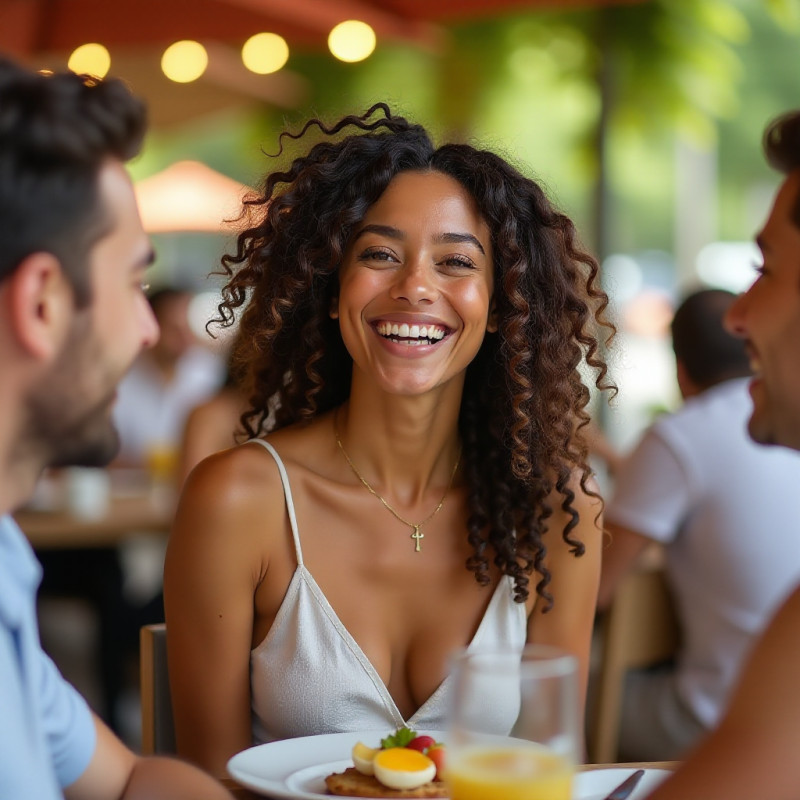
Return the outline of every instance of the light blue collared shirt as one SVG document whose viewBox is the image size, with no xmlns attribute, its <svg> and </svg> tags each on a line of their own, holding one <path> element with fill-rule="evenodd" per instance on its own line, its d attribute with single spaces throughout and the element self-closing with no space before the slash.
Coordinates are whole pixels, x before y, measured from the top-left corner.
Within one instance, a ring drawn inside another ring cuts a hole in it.
<svg viewBox="0 0 800 800">
<path fill-rule="evenodd" d="M 29 798 L 37 800 L 61 800 L 62 789 L 75 781 L 88 766 L 96 746 L 96 737 L 92 715 L 84 699 L 61 675 L 52 661 L 42 650 L 39 639 L 36 612 L 36 594 L 41 578 L 41 568 L 27 540 L 10 516 L 0 516 L 0 798 Z"/>
</svg>

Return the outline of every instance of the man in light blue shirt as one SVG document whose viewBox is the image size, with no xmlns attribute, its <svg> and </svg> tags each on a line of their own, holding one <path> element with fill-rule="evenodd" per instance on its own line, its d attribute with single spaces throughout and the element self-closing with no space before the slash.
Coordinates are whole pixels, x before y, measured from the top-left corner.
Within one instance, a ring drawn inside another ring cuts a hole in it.
<svg viewBox="0 0 800 800">
<path fill-rule="evenodd" d="M 59 796 L 60 787 L 72 784 L 84 771 L 90 762 L 96 743 L 94 724 L 87 704 L 63 678 L 39 644 L 34 600 L 42 573 L 30 547 L 11 518 L 7 516 L 0 518 L 0 704 L 2 711 L 0 730 L 0 798 L 47 798 Z"/>
<path fill-rule="evenodd" d="M 206 774 L 177 760 L 139 757 L 129 750 L 92 712 L 40 648 L 34 603 L 42 572 L 29 545 L 9 514 L 29 497 L 42 470 L 48 466 L 107 464 L 119 447 L 111 416 L 117 384 L 139 352 L 157 340 L 158 329 L 142 289 L 143 276 L 153 252 L 141 225 L 132 187 L 123 163 L 138 151 L 145 129 L 144 109 L 119 80 L 100 81 L 70 74 L 48 76 L 28 71 L 0 57 L 0 427 L 0 798 L 11 800 L 96 800 L 176 798 L 230 799 L 230 794 Z"/>
</svg>

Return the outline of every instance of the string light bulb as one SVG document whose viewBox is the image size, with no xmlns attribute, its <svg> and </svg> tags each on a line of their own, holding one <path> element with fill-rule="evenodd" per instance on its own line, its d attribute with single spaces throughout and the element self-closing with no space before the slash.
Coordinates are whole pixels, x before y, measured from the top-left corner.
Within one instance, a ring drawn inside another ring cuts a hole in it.
<svg viewBox="0 0 800 800">
<path fill-rule="evenodd" d="M 161 68 L 166 77 L 175 82 L 182 83 L 188 83 L 198 79 L 206 70 L 208 63 L 208 55 L 206 49 L 198 42 L 191 40 L 182 40 L 172 44 L 164 51 L 161 61 Z"/>
<path fill-rule="evenodd" d="M 277 34 L 266 32 L 256 34 L 248 39 L 242 47 L 242 60 L 245 66 L 251 71 L 258 74 L 270 74 L 278 71 L 287 63 L 289 56 L 289 47 L 284 38 Z"/>
<path fill-rule="evenodd" d="M 337 59 L 347 62 L 356 62 L 364 60 L 374 51 L 376 44 L 376 36 L 374 30 L 367 23 L 357 20 L 346 20 L 336 25 L 331 31 L 328 38 L 328 45 L 331 52 Z"/>
<path fill-rule="evenodd" d="M 106 47 L 98 43 L 88 43 L 80 46 L 73 51 L 68 60 L 68 68 L 73 72 L 80 75 L 86 74 L 101 78 L 105 77 L 110 69 L 111 61 L 110 54 Z"/>
</svg>

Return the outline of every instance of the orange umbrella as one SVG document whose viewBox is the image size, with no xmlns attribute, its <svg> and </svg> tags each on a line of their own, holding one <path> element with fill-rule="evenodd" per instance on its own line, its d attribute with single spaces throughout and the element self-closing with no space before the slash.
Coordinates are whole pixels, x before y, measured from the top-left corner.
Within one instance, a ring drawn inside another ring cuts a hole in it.
<svg viewBox="0 0 800 800">
<path fill-rule="evenodd" d="M 136 183 L 135 191 L 144 227 L 149 233 L 178 232 L 213 232 L 232 233 L 234 221 L 240 214 L 243 198 L 249 194 L 254 194 L 255 190 L 224 175 L 199 162 L 193 161 L 179 161 L 162 171 Z"/>
</svg>

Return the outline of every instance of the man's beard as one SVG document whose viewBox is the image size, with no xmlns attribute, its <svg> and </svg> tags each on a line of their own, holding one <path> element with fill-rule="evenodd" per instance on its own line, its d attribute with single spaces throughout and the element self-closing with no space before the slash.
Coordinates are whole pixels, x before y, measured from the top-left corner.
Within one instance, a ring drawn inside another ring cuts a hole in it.
<svg viewBox="0 0 800 800">
<path fill-rule="evenodd" d="M 111 410 L 114 400 L 117 383 L 121 375 L 110 376 L 104 366 L 101 349 L 91 338 L 91 334 L 84 329 L 74 332 L 52 372 L 29 393 L 26 406 L 28 414 L 25 436 L 43 456 L 43 467 L 83 466 L 94 467 L 107 465 L 119 451 L 119 435 L 113 424 Z M 93 393 L 98 393 L 101 386 L 110 387 L 100 399 L 92 402 L 87 398 Z"/>
<path fill-rule="evenodd" d="M 28 433 L 40 443 L 46 462 L 44 466 L 56 467 L 71 466 L 99 467 L 107 465 L 119 451 L 119 436 L 111 417 L 110 406 L 113 401 L 113 394 L 88 409 L 78 410 L 76 397 L 58 397 L 51 387 L 50 392 L 36 393 L 29 399 Z"/>
</svg>

